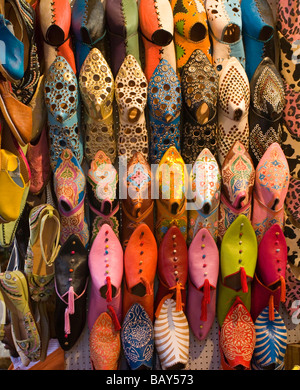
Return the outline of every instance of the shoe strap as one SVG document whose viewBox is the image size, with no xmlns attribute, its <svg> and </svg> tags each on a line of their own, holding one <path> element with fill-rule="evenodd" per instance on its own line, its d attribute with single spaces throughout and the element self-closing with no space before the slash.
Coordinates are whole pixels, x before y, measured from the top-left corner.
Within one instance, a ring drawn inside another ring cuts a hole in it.
<svg viewBox="0 0 300 390">
<path fill-rule="evenodd" d="M 54 261 L 56 258 L 60 249 L 60 244 L 59 246 L 60 238 L 60 222 L 56 215 L 52 212 L 54 211 L 50 209 L 48 213 L 44 215 L 41 219 L 40 234 L 41 253 L 43 259 L 48 266 L 51 266 Z M 43 238 L 43 234 L 44 226 L 46 222 L 49 218 L 54 218 L 54 219 L 57 223 L 58 228 L 57 231 L 55 243 L 53 244 L 53 248 L 51 256 L 49 260 L 47 259 L 44 251 Z"/>
</svg>

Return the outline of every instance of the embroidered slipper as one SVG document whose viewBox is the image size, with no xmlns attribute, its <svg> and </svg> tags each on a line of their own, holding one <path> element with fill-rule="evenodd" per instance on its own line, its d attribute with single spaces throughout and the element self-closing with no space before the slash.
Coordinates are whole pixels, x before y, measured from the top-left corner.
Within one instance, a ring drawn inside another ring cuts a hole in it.
<svg viewBox="0 0 300 390">
<path fill-rule="evenodd" d="M 282 149 L 278 143 L 273 143 L 267 149 L 256 168 L 256 173 L 253 197 L 252 225 L 254 229 L 259 243 L 267 230 L 268 230 L 272 224 L 278 223 L 282 228 L 284 223 L 284 204 L 286 196 L 288 190 L 290 173 L 287 161 Z"/>
<path fill-rule="evenodd" d="M 277 70 L 278 67 L 279 52 L 278 47 L 278 40 L 276 26 L 276 22 L 273 16 L 273 11 L 267 0 L 263 0 L 258 3 L 254 0 L 248 1 L 241 1 L 242 27 L 243 42 L 244 46 L 246 60 L 245 65 L 246 72 L 250 83 L 259 63 L 266 57 L 269 57 L 275 64 Z"/>
<path fill-rule="evenodd" d="M 143 306 L 138 303 L 133 303 L 126 315 L 123 322 L 121 332 L 121 337 L 122 345 L 125 357 L 130 369 L 133 370 L 151 370 L 153 367 L 154 341 L 154 331 L 152 322 Z"/>
<path fill-rule="evenodd" d="M 121 206 L 122 218 L 121 239 L 124 251 L 131 236 L 139 224 L 145 223 L 153 233 L 154 231 L 154 201 L 152 198 L 152 186 L 153 180 L 150 166 L 141 153 L 136 153 L 131 159 L 128 164 L 127 173 L 127 177 L 124 177 L 124 181 L 121 187 L 126 188 L 126 194 L 122 194 Z"/>
<path fill-rule="evenodd" d="M 177 0 L 172 0 L 171 3 L 174 19 L 174 37 L 178 75 L 181 75 L 182 69 L 192 54 L 196 50 L 201 50 L 208 59 L 211 64 L 212 58 L 211 54 L 212 50 L 208 28 L 208 23 L 204 0 L 181 1 Z"/>
<path fill-rule="evenodd" d="M 8 271 L 0 274 L 0 286 L 6 307 L 10 312 L 13 334 L 14 332 L 15 341 L 17 346 L 26 357 L 31 361 L 36 361 L 40 360 L 41 344 L 38 329 L 30 307 L 30 302 L 26 277 L 21 271 L 18 270 L 14 271 Z"/>
<path fill-rule="evenodd" d="M 145 76 L 141 68 L 136 59 L 132 55 L 128 55 L 125 59 L 120 68 L 115 80 L 115 97 L 118 108 L 119 118 L 118 151 L 119 161 L 126 166 L 125 159 L 130 160 L 133 155 L 138 152 L 142 153 L 146 160 L 148 160 L 148 132 L 146 126 L 146 122 L 144 110 L 147 102 L 147 90 L 148 84 Z"/>
<path fill-rule="evenodd" d="M 217 286 L 219 271 L 219 251 L 214 239 L 210 233 L 206 228 L 201 228 L 193 239 L 188 250 L 188 268 L 189 272 L 188 285 L 187 308 L 186 312 L 189 324 L 195 336 L 200 340 L 205 339 L 209 332 L 215 319 L 216 309 Z"/>
<path fill-rule="evenodd" d="M 154 235 L 147 225 L 142 223 L 135 229 L 130 238 L 127 245 L 124 256 L 124 280 L 123 303 L 123 319 L 127 314 L 132 304 L 139 303 L 144 309 L 151 320 L 153 322 L 154 314 L 154 283 L 157 266 L 157 246 Z"/>
<path fill-rule="evenodd" d="M 152 164 L 158 164 L 164 154 L 170 146 L 175 146 L 180 152 L 180 143 L 181 107 L 182 103 L 180 82 L 173 68 L 166 60 L 162 59 L 154 71 L 149 81 L 147 98 L 150 132 L 150 159 Z"/>
<path fill-rule="evenodd" d="M 213 50 L 212 52 L 213 64 L 219 73 L 222 69 L 227 59 L 233 57 L 237 59 L 244 68 L 245 66 L 245 53 L 242 34 L 242 24 L 241 7 L 240 2 L 229 2 L 222 0 L 221 1 L 215 0 L 206 0 L 205 4 L 212 43 Z"/>
<path fill-rule="evenodd" d="M 217 157 L 217 123 L 218 117 L 217 113 L 218 87 L 219 78 L 217 73 L 205 54 L 200 50 L 195 50 L 191 55 L 182 69 L 181 76 L 181 80 L 183 103 L 183 118 L 184 118 L 182 130 L 182 156 L 186 164 L 193 164 L 201 151 L 205 148 L 209 149 L 212 154 Z"/>
<path fill-rule="evenodd" d="M 155 304 L 156 310 L 162 302 L 164 302 L 166 298 L 171 298 L 175 300 L 176 304 L 176 311 L 186 311 L 186 300 L 187 298 L 186 287 L 188 275 L 188 251 L 186 242 L 179 228 L 175 226 L 171 226 L 165 235 L 159 247 L 157 268 L 158 274 L 158 286 L 155 299 Z"/>
<path fill-rule="evenodd" d="M 97 48 L 91 49 L 82 65 L 79 75 L 79 88 L 84 107 L 84 128 L 85 139 L 84 154 L 89 164 L 99 150 L 105 151 L 105 152 L 114 165 L 117 152 L 113 115 L 114 83 L 113 76 L 108 64 L 102 54 Z"/>
<path fill-rule="evenodd" d="M 221 188 L 221 174 L 217 160 L 207 148 L 204 148 L 197 158 L 192 168 L 190 176 L 190 185 L 193 196 L 193 202 L 188 202 L 188 242 L 190 244 L 200 229 L 205 228 L 209 231 L 215 241 L 217 241 L 218 235 L 218 229 L 219 211 Z"/>
<path fill-rule="evenodd" d="M 172 299 L 169 298 L 164 301 L 157 311 L 154 326 L 154 338 L 155 346 L 161 366 L 163 370 L 180 370 L 185 368 L 188 364 L 189 358 L 190 334 L 188 321 L 183 311 L 177 311 L 176 302 Z"/>
<path fill-rule="evenodd" d="M 174 41 L 174 28 L 173 13 L 170 1 L 168 0 L 163 0 L 150 2 L 147 0 L 141 0 L 139 3 L 139 29 L 144 47 L 144 66 L 143 70 L 147 80 L 149 82 L 152 75 L 161 60 L 166 59 L 176 72 L 176 57 Z"/>
<path fill-rule="evenodd" d="M 106 312 L 102 312 L 99 316 L 94 324 L 89 336 L 89 346 L 91 358 L 92 365 L 94 370 L 117 370 L 121 353 L 121 341 L 120 330 L 119 326 L 115 324 L 114 319 Z"/>
<path fill-rule="evenodd" d="M 244 69 L 236 58 L 232 57 L 226 62 L 220 75 L 218 93 L 219 91 L 218 110 L 218 136 L 217 140 L 218 150 L 218 158 L 221 165 L 234 142 L 238 139 L 244 145 L 247 150 L 249 149 L 249 127 L 248 118 L 250 102 L 250 88 L 248 79 Z"/>
<path fill-rule="evenodd" d="M 138 30 L 139 26 L 138 3 L 134 0 L 113 0 L 106 3 L 106 21 L 110 47 L 111 69 L 115 78 L 121 66 L 127 55 L 132 54 L 141 66 L 140 55 L 140 47 Z"/>
<path fill-rule="evenodd" d="M 50 162 L 52 170 L 56 168 L 57 161 L 62 151 L 67 148 L 72 150 L 80 165 L 83 160 L 83 137 L 80 125 L 80 117 L 79 92 L 77 78 L 71 67 L 65 59 L 61 56 L 57 56 L 55 60 L 51 65 L 45 79 L 45 102 L 48 114 L 48 123 L 50 154 Z"/>
<path fill-rule="evenodd" d="M 237 297 L 234 302 L 225 318 L 220 330 L 219 341 L 220 345 L 221 365 L 224 370 L 251 370 L 251 360 L 254 352 L 256 336 L 255 327 L 249 312 L 241 299 Z"/>
<path fill-rule="evenodd" d="M 109 310 L 113 314 L 115 321 L 121 323 L 122 319 L 122 290 L 121 292 L 123 273 L 123 251 L 119 240 L 109 225 L 103 224 L 90 249 L 88 262 L 90 274 L 91 283 L 88 307 L 88 314 L 87 319 L 90 332 L 100 314 Z"/>
<path fill-rule="evenodd" d="M 284 361 L 287 343 L 287 329 L 283 320 L 279 314 L 274 308 L 273 313 L 272 320 L 270 320 L 268 307 L 266 307 L 260 314 L 255 321 L 255 332 L 256 338 L 252 361 L 251 365 L 253 370 L 284 370 Z"/>
<path fill-rule="evenodd" d="M 155 182 L 157 186 L 158 196 L 156 200 L 156 223 L 155 232 L 158 245 L 161 242 L 165 234 L 171 226 L 175 225 L 179 228 L 185 239 L 187 238 L 187 197 L 188 179 L 186 166 L 179 152 L 175 147 L 171 146 L 164 154 L 158 166 L 156 173 Z"/>
<path fill-rule="evenodd" d="M 75 344 L 82 333 L 86 322 L 87 304 L 87 287 L 89 278 L 88 257 L 88 252 L 77 235 L 71 235 L 62 246 L 55 261 L 55 282 L 56 300 L 54 322 L 55 320 L 55 331 L 61 348 L 65 351 L 70 350 Z"/>
<path fill-rule="evenodd" d="M 84 246 L 87 246 L 89 242 L 89 232 L 85 210 L 86 180 L 84 173 L 78 161 L 70 149 L 65 149 L 59 158 L 54 172 L 53 183 L 58 206 L 58 210 L 61 218 L 61 228 L 60 243 L 64 244 L 70 236 L 75 234 L 79 236 Z"/>
<path fill-rule="evenodd" d="M 109 225 L 117 236 L 119 236 L 119 201 L 117 196 L 118 174 L 109 157 L 102 151 L 98 151 L 91 163 L 87 176 L 87 195 L 89 208 L 90 224 L 90 244 L 91 244 L 104 224 Z"/>
<path fill-rule="evenodd" d="M 250 133 L 249 150 L 254 166 L 256 167 L 268 147 L 274 142 L 281 144 L 282 133 L 282 129 L 281 125 L 282 121 L 283 111 L 286 104 L 284 86 L 282 79 L 274 63 L 270 58 L 265 57 L 258 65 L 253 75 L 250 85 L 250 89 L 251 93 L 250 98 L 249 123 Z"/>
<path fill-rule="evenodd" d="M 88 2 L 84 0 L 75 0 L 72 5 L 71 29 L 74 39 L 74 50 L 77 73 L 78 75 L 80 73 L 81 67 L 90 51 L 94 48 L 99 49 L 105 57 L 105 51 L 106 47 L 105 42 L 106 33 L 105 14 L 106 9 L 105 4 L 99 1 Z"/>
<path fill-rule="evenodd" d="M 251 221 L 252 209 L 252 199 L 255 177 L 255 169 L 251 158 L 244 145 L 240 142 L 236 141 L 229 151 L 224 161 L 221 169 L 222 185 L 220 203 L 219 228 L 219 237 L 221 241 L 226 231 L 239 214 L 243 214 Z"/>
</svg>

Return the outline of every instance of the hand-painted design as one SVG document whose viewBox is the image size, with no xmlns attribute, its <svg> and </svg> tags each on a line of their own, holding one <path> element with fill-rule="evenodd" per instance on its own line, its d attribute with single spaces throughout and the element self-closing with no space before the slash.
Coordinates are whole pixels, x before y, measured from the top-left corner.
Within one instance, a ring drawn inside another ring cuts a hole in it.
<svg viewBox="0 0 300 390">
<path fill-rule="evenodd" d="M 186 366 L 189 358 L 189 328 L 187 319 L 183 311 L 177 311 L 176 306 L 176 302 L 172 299 L 166 299 L 161 307 L 154 324 L 154 336 L 155 346 L 163 369 L 169 369 L 174 366 L 178 369 Z"/>
<path fill-rule="evenodd" d="M 150 181 L 151 181 L 151 177 L 148 172 L 144 165 L 139 162 L 130 167 L 131 169 L 129 172 L 127 179 L 129 183 L 129 185 L 134 187 L 141 191 L 142 188 L 149 185 Z"/>
<path fill-rule="evenodd" d="M 275 149 L 273 154 L 267 159 L 266 159 L 264 163 L 259 166 L 257 170 L 257 174 L 259 182 L 259 186 L 264 188 L 268 191 L 272 192 L 272 190 L 277 192 L 281 190 L 286 188 L 289 182 L 288 168 L 284 162 L 280 157 Z"/>
<path fill-rule="evenodd" d="M 58 202 L 58 208 L 61 218 L 61 243 L 63 244 L 71 234 L 78 234 L 84 245 L 88 245 L 89 234 L 88 227 L 85 216 L 84 205 L 86 186 L 86 181 L 84 173 L 80 165 L 70 149 L 66 149 L 62 153 L 57 162 L 56 168 L 54 172 L 54 189 Z"/>
<path fill-rule="evenodd" d="M 181 104 L 182 104 L 180 83 L 175 71 L 166 59 L 162 59 L 159 63 L 150 79 L 148 89 L 148 99 L 149 119 L 151 132 L 150 151 L 150 158 L 152 163 L 158 163 L 168 148 L 173 145 L 180 151 L 180 122 Z"/>
<path fill-rule="evenodd" d="M 174 36 L 178 75 L 180 75 L 183 67 L 189 59 L 194 50 L 200 49 L 208 59 L 210 63 L 212 62 L 211 53 L 211 45 L 209 37 L 208 28 L 207 16 L 203 0 L 172 0 L 171 5 L 173 10 L 174 20 Z"/>
<path fill-rule="evenodd" d="M 274 319 L 273 321 L 269 319 L 269 307 L 266 307 L 257 318 L 255 322 L 256 341 L 253 356 L 253 369 L 267 369 L 269 366 L 273 369 L 278 369 L 279 365 L 283 370 L 282 363 L 283 363 L 286 350 L 287 338 L 287 330 L 283 320 L 277 311 L 274 308 Z"/>
</svg>

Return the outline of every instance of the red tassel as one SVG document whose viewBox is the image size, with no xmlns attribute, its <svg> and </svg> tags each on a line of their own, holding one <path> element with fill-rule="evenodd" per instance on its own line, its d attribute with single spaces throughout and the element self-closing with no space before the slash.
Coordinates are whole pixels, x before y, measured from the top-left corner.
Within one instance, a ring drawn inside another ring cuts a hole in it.
<svg viewBox="0 0 300 390">
<path fill-rule="evenodd" d="M 280 275 L 281 289 L 281 294 L 280 298 L 281 302 L 283 302 L 284 304 L 286 297 L 286 285 L 285 280 L 282 275 L 281 277 Z"/>
<path fill-rule="evenodd" d="M 106 300 L 107 302 L 111 302 L 112 300 L 112 290 L 111 281 L 109 276 L 106 277 L 107 285 Z"/>
<path fill-rule="evenodd" d="M 200 320 L 203 321 L 207 321 L 207 304 L 210 303 L 210 284 L 207 278 L 204 283 L 203 290 L 203 296 L 201 304 L 201 313 Z"/>
<path fill-rule="evenodd" d="M 107 308 L 109 309 L 114 325 L 116 331 L 119 331 L 121 329 L 121 325 L 120 324 L 117 316 L 114 309 L 111 305 L 108 305 Z"/>
<path fill-rule="evenodd" d="M 240 268 L 241 274 L 241 285 L 243 293 L 247 293 L 248 291 L 247 277 L 245 269 L 242 267 Z"/>
<path fill-rule="evenodd" d="M 274 298 L 272 294 L 269 299 L 269 319 L 270 321 L 274 321 L 275 318 L 274 313 Z"/>
</svg>

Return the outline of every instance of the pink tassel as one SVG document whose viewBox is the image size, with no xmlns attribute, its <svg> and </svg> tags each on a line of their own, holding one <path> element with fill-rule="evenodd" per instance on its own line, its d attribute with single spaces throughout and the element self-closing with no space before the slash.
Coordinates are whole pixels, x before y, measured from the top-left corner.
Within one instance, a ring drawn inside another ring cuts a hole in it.
<svg viewBox="0 0 300 390">
<path fill-rule="evenodd" d="M 71 333 L 70 330 L 70 324 L 69 313 L 70 315 L 69 311 L 68 306 L 65 310 L 64 322 L 64 326 L 65 334 L 67 334 L 67 335 Z"/>
<path fill-rule="evenodd" d="M 68 308 L 69 314 L 74 314 L 75 310 L 74 299 L 74 290 L 72 286 L 69 288 L 68 295 Z"/>
</svg>

